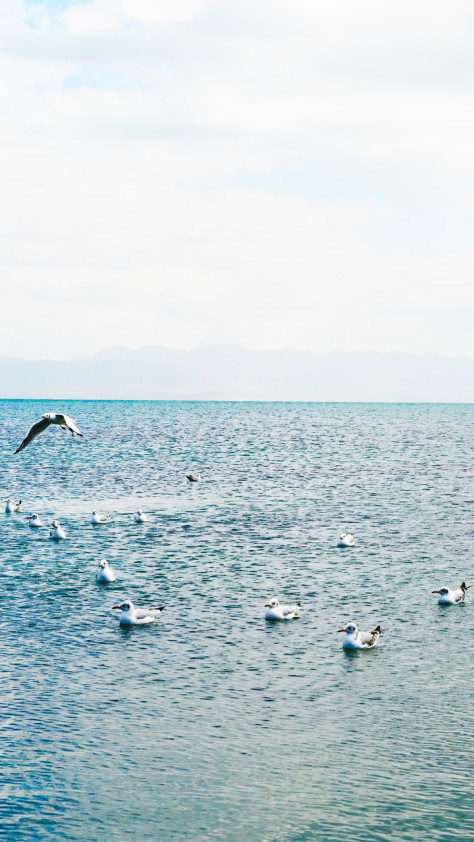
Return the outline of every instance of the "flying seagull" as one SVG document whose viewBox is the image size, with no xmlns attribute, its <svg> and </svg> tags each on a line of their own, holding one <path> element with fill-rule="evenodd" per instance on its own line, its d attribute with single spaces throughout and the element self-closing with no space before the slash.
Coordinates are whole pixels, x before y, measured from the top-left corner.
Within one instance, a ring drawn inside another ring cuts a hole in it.
<svg viewBox="0 0 474 842">
<path fill-rule="evenodd" d="M 18 453 L 28 446 L 34 438 L 40 434 L 52 424 L 59 425 L 64 430 L 69 429 L 73 435 L 83 436 L 72 419 L 70 419 L 67 415 L 59 413 L 47 413 L 42 416 L 42 419 L 34 424 L 29 431 L 27 435 L 15 452 L 15 454 Z"/>
</svg>

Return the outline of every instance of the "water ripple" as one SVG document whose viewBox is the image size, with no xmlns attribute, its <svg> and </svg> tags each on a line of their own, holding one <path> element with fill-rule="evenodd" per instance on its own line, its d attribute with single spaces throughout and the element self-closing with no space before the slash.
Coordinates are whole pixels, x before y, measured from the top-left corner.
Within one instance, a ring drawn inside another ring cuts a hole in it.
<svg viewBox="0 0 474 842">
<path fill-rule="evenodd" d="M 40 401 L 0 401 L 3 494 L 24 499 L 24 515 L 0 516 L 0 635 L 4 721 L 0 724 L 2 771 L 0 820 L 9 840 L 121 840 L 132 834 L 141 839 L 363 842 L 473 839 L 472 802 L 472 696 L 473 601 L 449 611 L 437 605 L 432 588 L 474 579 L 472 503 L 474 407 L 454 406 L 103 402 L 65 402 L 64 408 L 86 433 L 81 441 L 52 429 L 15 458 L 11 454 L 34 418 L 51 407 Z M 110 607 L 125 595 L 140 603 L 167 605 L 157 624 L 146 628 L 120 629 Z M 336 630 L 350 618 L 367 628 L 380 622 L 384 631 L 378 651 L 344 654 Z M 262 620 L 264 603 L 273 595 L 304 604 L 299 622 L 272 626 Z M 60 518 L 69 539 L 57 545 L 48 540 L 48 529 L 30 530 L 24 516 L 36 510 L 46 524 Z M 116 570 L 118 582 L 105 588 L 94 583 L 97 561 L 104 556 Z M 357 547 L 343 552 L 334 547 L 341 528 L 355 532 Z M 112 514 L 112 523 L 95 528 L 89 523 L 92 507 Z M 201 470 L 204 482 L 190 486 L 184 478 L 187 470 Z M 147 524 L 135 525 L 132 514 L 140 506 L 150 515 Z"/>
</svg>

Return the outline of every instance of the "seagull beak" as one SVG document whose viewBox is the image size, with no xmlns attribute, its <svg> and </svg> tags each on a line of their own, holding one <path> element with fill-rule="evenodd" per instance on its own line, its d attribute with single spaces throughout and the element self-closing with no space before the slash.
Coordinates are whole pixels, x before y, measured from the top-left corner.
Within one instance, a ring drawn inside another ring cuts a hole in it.
<svg viewBox="0 0 474 842">
<path fill-rule="evenodd" d="M 114 605 L 113 607 L 112 605 L 112 610 L 117 609 L 121 609 L 121 606 L 119 605 Z"/>
<path fill-rule="evenodd" d="M 439 594 L 439 590 L 435 590 L 431 592 L 434 594 Z"/>
<path fill-rule="evenodd" d="M 270 604 L 266 603 L 264 607 L 266 607 L 270 608 L 271 607 Z"/>
<path fill-rule="evenodd" d="M 347 630 L 344 628 L 342 629 L 337 630 L 337 632 L 344 632 Z"/>
</svg>

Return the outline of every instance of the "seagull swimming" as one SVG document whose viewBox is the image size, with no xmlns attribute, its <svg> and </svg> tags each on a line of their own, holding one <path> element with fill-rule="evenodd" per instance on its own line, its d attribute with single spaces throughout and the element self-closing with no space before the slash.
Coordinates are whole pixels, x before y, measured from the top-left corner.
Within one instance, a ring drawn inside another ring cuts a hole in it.
<svg viewBox="0 0 474 842">
<path fill-rule="evenodd" d="M 297 603 L 293 605 L 280 605 L 278 599 L 273 598 L 265 606 L 266 610 L 265 615 L 265 620 L 292 620 L 300 617 L 300 612 L 301 604 Z"/>
<path fill-rule="evenodd" d="M 346 633 L 342 645 L 344 649 L 369 649 L 375 647 L 382 632 L 379 624 L 372 632 L 359 632 L 356 624 L 351 622 L 345 626 L 345 628 L 339 629 L 338 632 Z"/>
<path fill-rule="evenodd" d="M 82 437 L 83 435 L 77 427 L 74 421 L 64 414 L 58 413 L 45 413 L 40 420 L 33 425 L 24 439 L 14 453 L 18 453 L 28 446 L 33 440 L 37 436 L 52 424 L 61 426 L 63 430 L 69 429 L 73 436 L 75 434 Z"/>
<path fill-rule="evenodd" d="M 438 604 L 456 604 L 464 602 L 466 593 L 471 586 L 466 586 L 465 582 L 463 582 L 458 590 L 452 590 L 448 587 L 443 587 L 438 590 L 431 591 L 439 595 Z"/>
<path fill-rule="evenodd" d="M 190 474 L 186 474 L 186 477 L 189 482 L 200 482 L 202 478 L 200 474 L 201 473 L 188 473 Z"/>
<path fill-rule="evenodd" d="M 43 525 L 41 520 L 38 514 L 35 513 L 27 517 L 28 521 L 29 519 L 29 526 L 35 528 L 42 527 Z"/>
<path fill-rule="evenodd" d="M 96 581 L 101 584 L 112 583 L 116 581 L 116 577 L 114 571 L 108 564 L 107 559 L 102 559 L 99 564 L 99 566 L 96 575 Z"/>
<path fill-rule="evenodd" d="M 354 536 L 350 533 L 342 533 L 337 544 L 337 548 L 343 548 L 354 547 L 355 543 Z"/>
<path fill-rule="evenodd" d="M 111 519 L 110 516 L 102 516 L 95 510 L 92 511 L 91 523 L 94 524 L 104 524 L 110 522 Z"/>
<path fill-rule="evenodd" d="M 7 514 L 20 512 L 22 503 L 22 502 L 21 498 L 15 505 L 11 501 L 9 497 L 5 502 L 6 502 L 5 511 Z"/>
<path fill-rule="evenodd" d="M 65 539 L 67 536 L 65 531 L 60 525 L 59 521 L 55 520 L 53 522 L 49 537 L 54 540 L 58 540 Z"/>
<path fill-rule="evenodd" d="M 138 510 L 134 517 L 135 522 L 140 523 L 146 522 L 148 519 L 147 515 L 141 510 Z"/>
<path fill-rule="evenodd" d="M 147 624 L 154 622 L 159 613 L 164 610 L 164 606 L 154 608 L 144 609 L 136 608 L 131 601 L 127 599 L 120 604 L 112 606 L 112 610 L 116 609 L 121 611 L 119 618 L 120 625 L 129 626 Z"/>
<path fill-rule="evenodd" d="M 4 502 L 6 502 L 5 509 L 5 513 L 9 514 L 20 511 L 22 502 L 21 500 L 16 504 L 12 503 L 10 498 L 9 498 Z"/>
</svg>

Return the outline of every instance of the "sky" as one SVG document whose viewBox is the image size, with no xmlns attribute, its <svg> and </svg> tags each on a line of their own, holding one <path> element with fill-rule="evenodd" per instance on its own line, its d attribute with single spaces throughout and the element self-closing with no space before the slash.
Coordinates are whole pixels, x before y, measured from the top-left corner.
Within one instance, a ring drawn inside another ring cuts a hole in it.
<svg viewBox="0 0 474 842">
<path fill-rule="evenodd" d="M 291 347 L 316 351 L 394 350 L 474 355 L 474 6 L 469 0 L 401 0 L 392 5 L 373 0 L 155 0 L 0 0 L 0 356 L 66 359 L 113 346 L 164 345 L 181 349 L 229 341 L 255 350 Z"/>
</svg>

